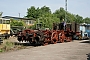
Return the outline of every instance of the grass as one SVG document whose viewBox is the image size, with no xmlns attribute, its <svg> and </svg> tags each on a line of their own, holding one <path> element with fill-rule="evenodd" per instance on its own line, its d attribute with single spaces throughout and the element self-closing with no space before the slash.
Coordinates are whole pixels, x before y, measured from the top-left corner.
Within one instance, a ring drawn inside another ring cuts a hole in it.
<svg viewBox="0 0 90 60">
<path fill-rule="evenodd" d="M 13 44 L 15 43 L 9 42 L 7 41 L 6 43 L 2 44 L 2 46 L 0 48 L 0 52 L 4 52 L 16 50 L 24 49 L 25 47 L 26 46 L 18 45 Z"/>
</svg>

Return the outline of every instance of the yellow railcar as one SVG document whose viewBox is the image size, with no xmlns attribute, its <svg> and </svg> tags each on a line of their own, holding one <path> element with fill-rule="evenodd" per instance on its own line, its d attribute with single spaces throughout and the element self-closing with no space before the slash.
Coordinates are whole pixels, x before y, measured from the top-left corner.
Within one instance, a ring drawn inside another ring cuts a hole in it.
<svg viewBox="0 0 90 60">
<path fill-rule="evenodd" d="M 10 34 L 10 19 L 8 19 L 0 18 L 0 35 L 3 35 L 7 33 L 8 34 Z"/>
</svg>

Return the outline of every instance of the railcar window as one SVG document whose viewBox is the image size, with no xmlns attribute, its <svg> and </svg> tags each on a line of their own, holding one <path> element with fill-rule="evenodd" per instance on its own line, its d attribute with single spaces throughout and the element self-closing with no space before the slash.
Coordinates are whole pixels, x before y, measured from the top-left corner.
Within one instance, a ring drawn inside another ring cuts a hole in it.
<svg viewBox="0 0 90 60">
<path fill-rule="evenodd" d="M 4 19 L 0 19 L 0 24 L 10 24 L 10 20 Z"/>
<path fill-rule="evenodd" d="M 32 24 L 32 21 L 29 20 L 29 24 Z"/>
<path fill-rule="evenodd" d="M 90 26 L 87 26 L 86 29 L 90 30 Z"/>
<path fill-rule="evenodd" d="M 8 20 L 7 19 L 6 24 L 10 24 L 10 21 Z"/>
<path fill-rule="evenodd" d="M 0 18 L 0 23 L 1 25 L 2 21 Z"/>
<path fill-rule="evenodd" d="M 3 20 L 3 24 L 6 24 L 6 20 Z"/>
</svg>

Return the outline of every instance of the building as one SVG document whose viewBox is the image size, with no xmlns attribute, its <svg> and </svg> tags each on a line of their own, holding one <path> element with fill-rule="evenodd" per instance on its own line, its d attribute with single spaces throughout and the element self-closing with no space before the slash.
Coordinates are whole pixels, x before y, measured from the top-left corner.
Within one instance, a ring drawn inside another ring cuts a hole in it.
<svg viewBox="0 0 90 60">
<path fill-rule="evenodd" d="M 27 25 L 31 26 L 34 25 L 35 21 L 34 19 L 26 18 L 15 17 L 9 16 L 3 16 L 5 17 L 1 17 L 7 19 L 12 19 L 19 20 L 20 22 L 20 20 L 24 21 Z"/>
</svg>

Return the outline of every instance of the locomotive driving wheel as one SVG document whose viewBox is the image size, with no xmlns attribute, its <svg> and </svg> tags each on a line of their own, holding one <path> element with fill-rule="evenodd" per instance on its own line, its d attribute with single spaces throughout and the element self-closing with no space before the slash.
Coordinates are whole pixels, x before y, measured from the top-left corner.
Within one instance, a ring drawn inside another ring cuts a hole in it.
<svg viewBox="0 0 90 60">
<path fill-rule="evenodd" d="M 60 34 L 59 32 L 59 42 L 63 43 L 65 39 L 65 34 L 61 32 Z"/>
<path fill-rule="evenodd" d="M 56 31 L 52 33 L 51 39 L 51 43 L 56 44 L 58 41 L 58 36 L 57 31 Z"/>
</svg>

